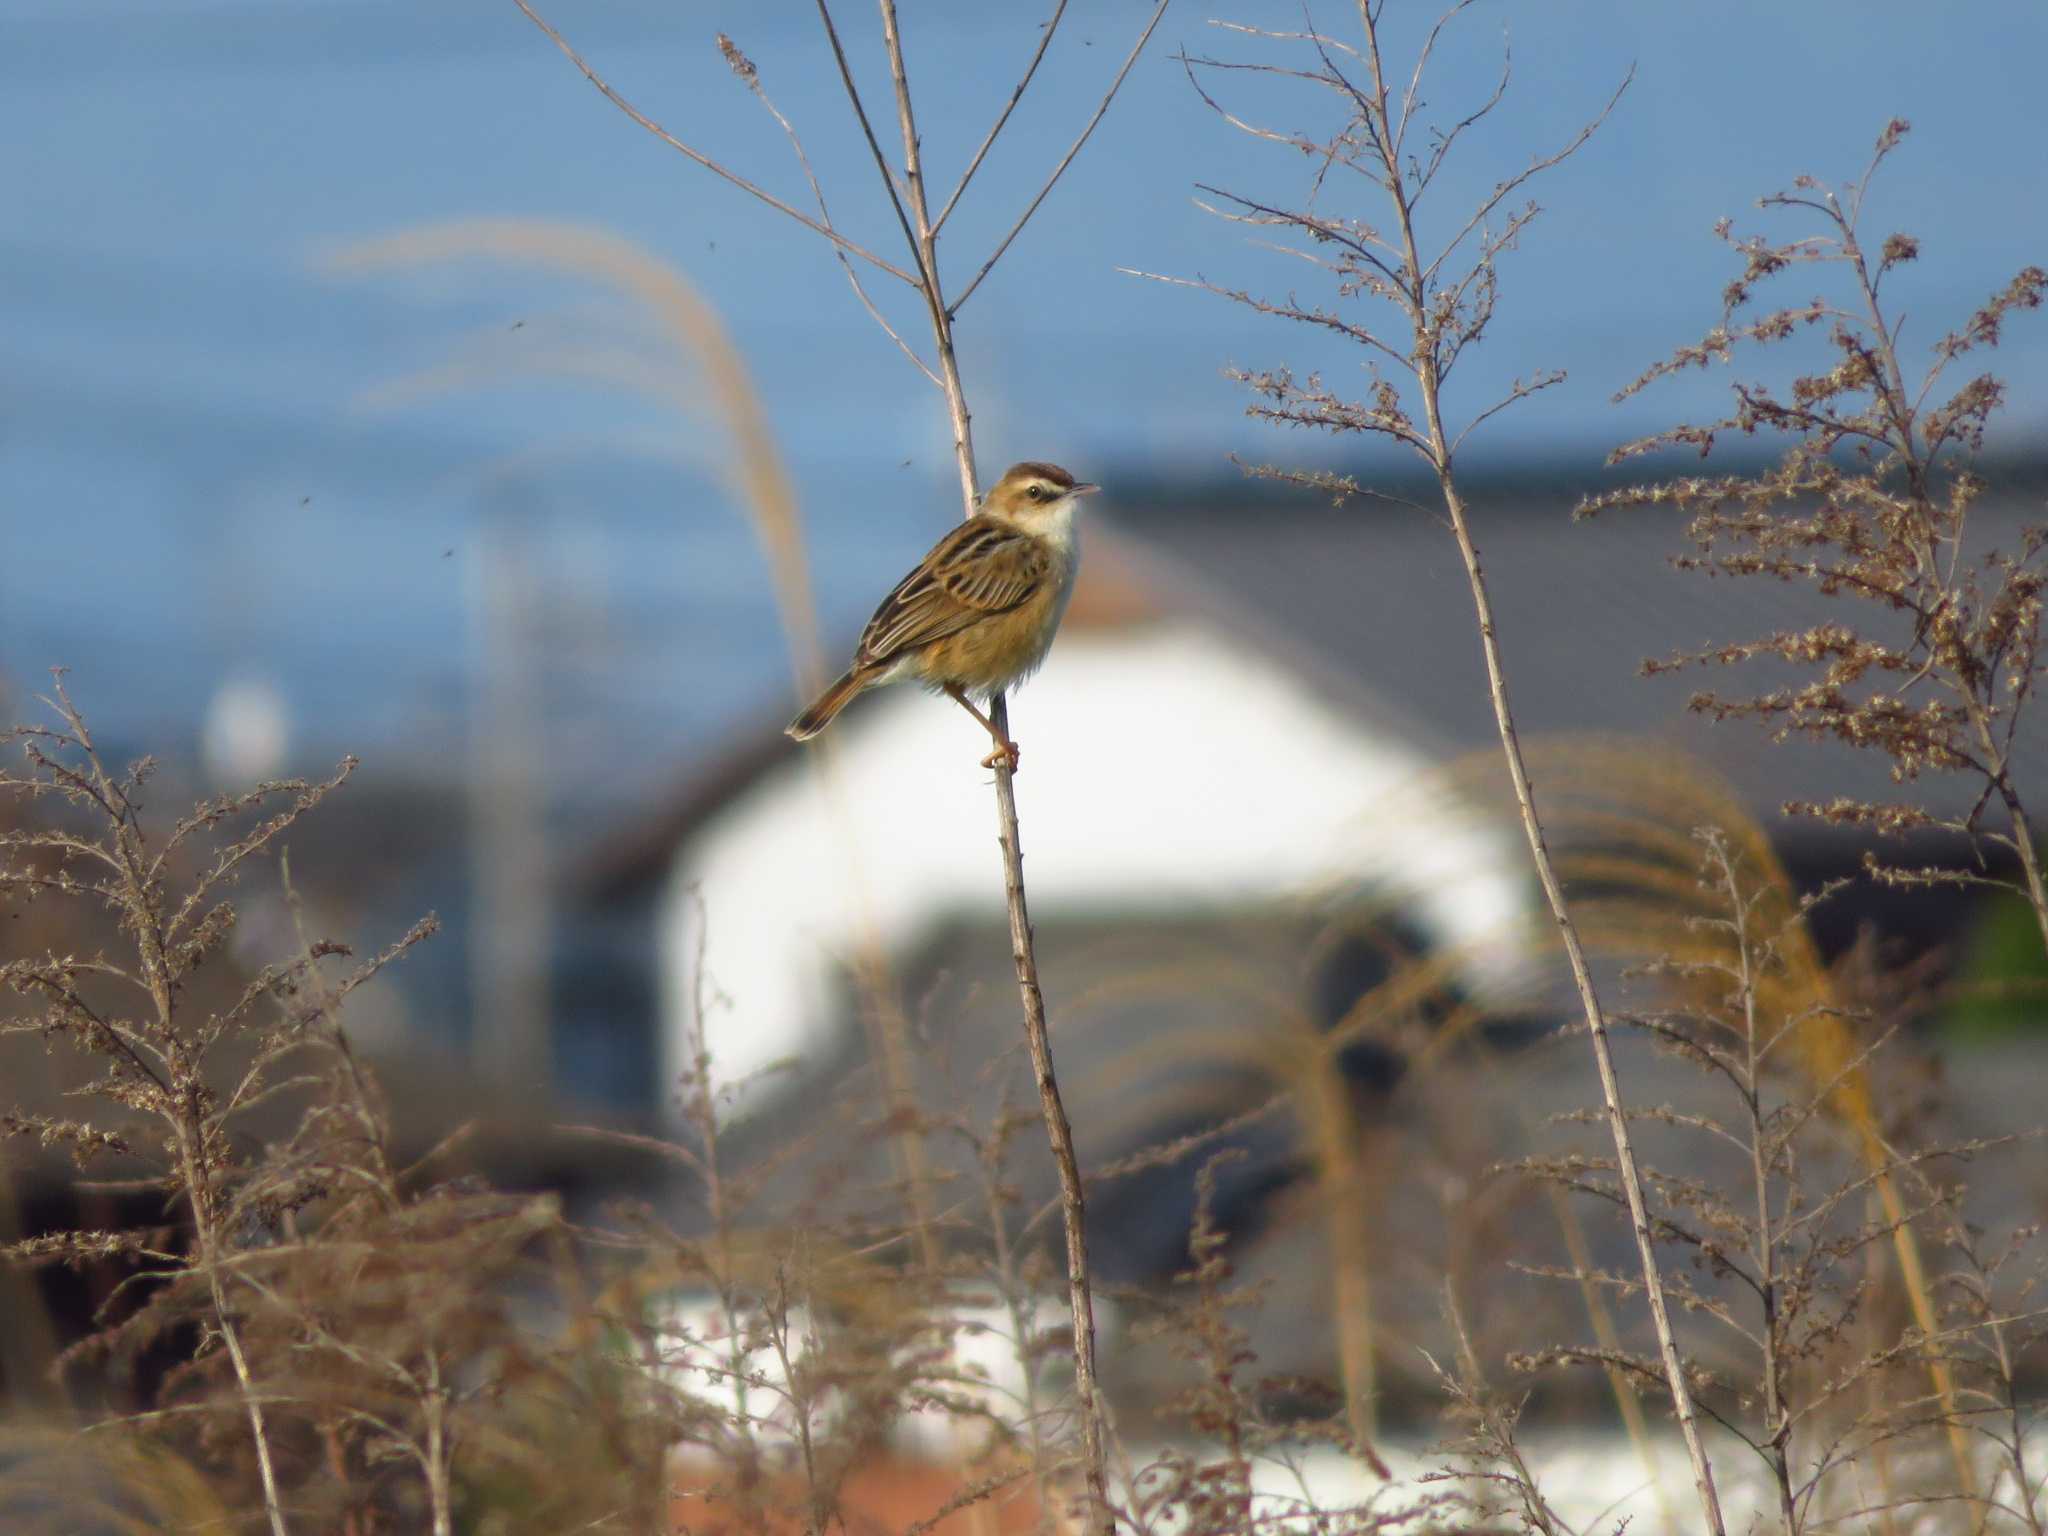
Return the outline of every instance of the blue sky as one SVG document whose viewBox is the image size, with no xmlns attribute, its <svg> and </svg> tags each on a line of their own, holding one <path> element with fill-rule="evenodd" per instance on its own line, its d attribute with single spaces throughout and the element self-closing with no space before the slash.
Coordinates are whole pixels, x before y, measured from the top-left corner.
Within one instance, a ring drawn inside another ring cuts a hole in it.
<svg viewBox="0 0 2048 1536">
<path fill-rule="evenodd" d="M 321 260 L 343 244 L 432 220 L 516 214 L 600 225 L 673 261 L 718 309 L 746 357 L 802 492 L 829 632 L 843 632 L 951 515 L 943 406 L 857 307 L 821 243 L 682 160 L 607 105 L 506 0 L 0 0 L 0 673 L 33 684 L 56 661 L 103 720 L 136 738 L 186 732 L 224 678 L 261 676 L 282 691 L 306 755 L 343 747 L 434 764 L 463 739 L 478 646 L 473 597 L 485 529 L 514 529 L 539 573 L 530 646 L 562 732 L 622 730 L 636 754 L 622 781 L 651 782 L 781 703 L 789 687 L 758 555 L 717 479 L 717 433 L 614 391 L 521 377 L 398 410 L 369 405 L 369 392 L 488 336 L 505 350 L 618 320 L 580 286 L 500 267 L 339 278 Z M 1458 23 L 1427 96 L 1444 119 L 1483 95 L 1511 38 L 1514 87 L 1441 189 L 1447 210 L 1572 133 L 1634 64 L 1633 87 L 1586 150 L 1534 190 L 1547 211 L 1506 265 L 1500 321 L 1469 367 L 1467 403 L 1538 367 L 1566 367 L 1570 382 L 1496 424 L 1489 451 L 1596 460 L 1614 440 L 1717 404 L 1720 381 L 1693 376 L 1622 410 L 1608 396 L 1644 364 L 1710 324 L 1729 264 L 1709 229 L 1801 171 L 1853 176 L 1887 116 L 1916 124 L 1878 193 L 1879 223 L 1921 235 L 1924 262 L 1901 286 L 1910 350 L 2048 247 L 2038 63 L 2048 55 L 2048 10 L 2018 1 L 1939 7 L 1847 0 L 1722 4 L 1481 1 Z M 1352 367 L 1351 359 L 1219 301 L 1118 275 L 1127 266 L 1279 290 L 1298 273 L 1194 206 L 1198 180 L 1281 199 L 1301 187 L 1300 160 L 1237 135 L 1198 102 L 1172 55 L 1180 49 L 1250 58 L 1258 46 L 1206 25 L 1211 16 L 1292 27 L 1294 6 L 1174 5 L 1092 144 L 960 321 L 985 463 L 1049 456 L 1097 479 L 1227 472 L 1226 458 L 1317 451 L 1246 422 L 1225 364 Z M 616 84 L 679 134 L 795 199 L 803 189 L 780 132 L 727 72 L 712 37 L 730 31 L 799 128 L 848 232 L 894 254 L 869 164 L 805 5 L 556 0 L 547 13 Z M 1084 118 L 1149 8 L 1132 0 L 1074 0 L 1043 73 L 949 229 L 945 255 L 957 283 Z M 1039 16 L 1014 5 L 904 4 L 911 68 L 934 184 L 948 184 L 1035 39 Z M 2015 386 L 2009 441 L 2025 442 L 2048 420 L 2048 325 L 2018 321 L 1997 364 Z M 837 10 L 871 100 L 887 92 L 869 7 Z M 1280 125 L 1309 124 L 1297 99 L 1247 86 L 1237 101 Z M 1398 53 L 1434 12 L 1389 0 Z"/>
</svg>

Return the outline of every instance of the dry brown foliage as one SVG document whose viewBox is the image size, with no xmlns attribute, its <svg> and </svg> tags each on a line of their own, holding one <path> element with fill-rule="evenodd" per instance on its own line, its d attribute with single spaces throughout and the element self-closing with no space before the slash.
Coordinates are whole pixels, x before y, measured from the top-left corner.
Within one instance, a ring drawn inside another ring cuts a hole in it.
<svg viewBox="0 0 2048 1536">
<path fill-rule="evenodd" d="M 1730 363 L 1738 349 L 1817 343 L 1818 356 L 1781 387 L 1737 379 L 1730 414 L 1703 424 L 1683 424 L 1616 449 L 1613 463 L 1679 446 L 1707 457 L 1729 435 L 1783 443 L 1779 459 L 1759 471 L 1675 478 L 1604 492 L 1581 503 L 1581 516 L 1619 508 L 1669 507 L 1684 512 L 1695 553 L 1676 562 L 1687 570 L 1800 584 L 1840 604 L 1841 618 L 1648 661 L 1646 673 L 1778 661 L 1802 681 L 1753 693 L 1700 690 L 1690 707 L 1719 719 L 1751 719 L 1781 741 L 1796 736 L 1840 743 L 1887 758 L 1901 799 L 1791 802 L 1786 811 L 1890 835 L 1932 829 L 1994 846 L 2018 861 L 2019 882 L 2048 942 L 2048 889 L 2016 775 L 2022 722 L 2037 679 L 2047 526 L 2023 527 L 2016 547 L 1994 548 L 1970 519 L 1988 486 L 1972 465 L 2005 390 L 1989 372 L 1955 383 L 1956 366 L 1998 343 L 2007 323 L 2048 296 L 2048 270 L 2029 265 L 1933 346 L 1924 368 L 1914 373 L 1901 340 L 1904 318 L 1885 294 L 1886 277 L 1921 256 L 1918 239 L 1896 231 L 1871 244 L 1866 205 L 1873 179 L 1905 138 L 1909 125 L 1894 118 L 1879 135 L 1863 178 L 1837 189 L 1806 175 L 1759 206 L 1801 215 L 1820 230 L 1782 240 L 1716 227 L 1743 265 L 1722 296 L 1723 318 L 1700 342 L 1680 348 L 1622 392 L 1625 397 L 1679 371 Z M 1958 775 L 1971 782 L 1976 800 L 1963 815 L 1933 813 L 1911 797 L 1912 783 L 1927 774 Z M 1872 857 L 1872 873 L 1896 883 L 2015 882 L 1958 868 L 1900 868 Z M 1812 299 L 1761 311 L 1755 296 L 1764 283 L 1809 270 L 1824 286 Z"/>
<path fill-rule="evenodd" d="M 2037 1229 L 2006 1228 L 1991 1242 L 1965 1218 L 1964 1168 L 1991 1153 L 2012 1154 L 2005 1139 L 1929 1142 L 1883 1081 L 1900 1081 L 1901 1029 L 1929 1000 L 1925 975 L 1878 968 L 1864 950 L 1821 968 L 1806 922 L 1815 900 L 1798 900 L 1754 825 L 1732 818 L 1696 828 L 1691 891 L 1665 878 L 1672 860 L 1609 859 L 1606 874 L 1616 889 L 1591 920 L 1609 943 L 1648 957 L 1635 973 L 1666 1001 L 1622 1019 L 1695 1068 L 1714 1086 L 1706 1103 L 1635 1110 L 1632 1118 L 1659 1131 L 1659 1153 L 1644 1164 L 1669 1287 L 1690 1324 L 1687 1361 L 1703 1412 L 1760 1461 L 1777 1503 L 1775 1527 L 1791 1534 L 1946 1503 L 1974 1524 L 2002 1515 L 2037 1528 L 2040 1479 L 2029 1470 L 2020 1362 L 2040 1342 Z M 1523 1170 L 1614 1207 L 1622 1203 L 1611 1162 L 1576 1156 L 1523 1159 Z M 1591 1362 L 1656 1381 L 1658 1362 L 1607 1346 L 1555 1346 L 1516 1357 L 1522 1371 Z M 1595 1271 L 1596 1284 L 1627 1295 L 1634 1277 Z M 1547 1273 L 1583 1285 L 1583 1267 Z"/>
<path fill-rule="evenodd" d="M 324 782 L 280 781 L 203 803 L 159 833 L 144 821 L 142 795 L 156 767 L 147 758 L 118 771 L 107 765 L 58 675 L 49 704 L 57 723 L 12 728 L 5 742 L 20 749 L 26 768 L 0 770 L 0 793 L 50 805 L 56 814 L 4 834 L 0 889 L 18 900 L 83 900 L 113 917 L 128 945 L 125 954 L 49 952 L 0 963 L 0 986 L 33 1004 L 30 1015 L 0 1024 L 9 1033 L 37 1032 L 49 1046 L 84 1057 L 97 1071 L 76 1094 L 99 1107 L 96 1116 L 8 1115 L 0 1127 L 69 1151 L 82 1167 L 114 1154 L 142 1165 L 129 1188 L 160 1191 L 182 1217 L 170 1231 L 73 1231 L 24 1238 L 0 1255 L 17 1262 L 86 1264 L 120 1258 L 137 1267 L 115 1298 L 141 1293 L 141 1304 L 107 1309 L 104 1328 L 83 1346 L 88 1354 L 136 1350 L 188 1319 L 201 1322 L 200 1371 L 217 1344 L 232 1368 L 231 1397 L 246 1418 L 270 1527 L 285 1530 L 271 1416 L 273 1396 L 245 1342 L 266 1291 L 248 1256 L 272 1243 L 277 1224 L 328 1190 L 327 1170 L 316 1161 L 300 1178 L 251 1184 L 249 1161 L 238 1146 L 239 1127 L 273 1099 L 308 1087 L 308 1053 L 321 1043 L 331 1009 L 302 1007 L 299 995 L 310 986 L 333 1005 L 432 930 L 429 919 L 381 955 L 330 985 L 319 978 L 320 962 L 349 954 L 344 946 L 322 943 L 256 974 L 224 1008 L 194 1008 L 188 1001 L 196 973 L 219 964 L 237 915 L 226 894 L 242 872 L 350 775 L 352 759 Z"/>
</svg>

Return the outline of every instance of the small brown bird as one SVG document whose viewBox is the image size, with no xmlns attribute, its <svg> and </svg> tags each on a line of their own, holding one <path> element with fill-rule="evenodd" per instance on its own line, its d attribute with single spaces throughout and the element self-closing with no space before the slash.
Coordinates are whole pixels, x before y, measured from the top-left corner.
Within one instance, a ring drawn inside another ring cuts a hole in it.
<svg viewBox="0 0 2048 1536">
<path fill-rule="evenodd" d="M 1079 498 L 1099 490 L 1054 464 L 1027 462 L 1012 466 L 988 492 L 976 514 L 950 531 L 881 603 L 860 637 L 852 666 L 786 729 L 799 742 L 817 735 L 856 695 L 878 684 L 910 676 L 951 697 L 978 720 L 997 745 L 982 766 L 1006 759 L 1014 772 L 1020 750 L 969 697 L 977 693 L 985 701 L 1033 673 L 1045 657 L 1067 604 L 1079 564 L 1074 517 Z"/>
</svg>

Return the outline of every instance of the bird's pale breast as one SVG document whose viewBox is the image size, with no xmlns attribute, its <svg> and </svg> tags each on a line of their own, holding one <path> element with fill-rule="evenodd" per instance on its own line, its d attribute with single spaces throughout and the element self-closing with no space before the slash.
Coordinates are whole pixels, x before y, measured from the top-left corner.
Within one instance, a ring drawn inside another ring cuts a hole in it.
<svg viewBox="0 0 2048 1536">
<path fill-rule="evenodd" d="M 1058 573 L 1017 607 L 988 617 L 933 644 L 921 654 L 918 674 L 932 686 L 952 684 L 985 696 L 1012 687 L 1034 673 L 1045 658 L 1071 596 L 1077 563 L 1071 551 L 1062 549 Z"/>
</svg>

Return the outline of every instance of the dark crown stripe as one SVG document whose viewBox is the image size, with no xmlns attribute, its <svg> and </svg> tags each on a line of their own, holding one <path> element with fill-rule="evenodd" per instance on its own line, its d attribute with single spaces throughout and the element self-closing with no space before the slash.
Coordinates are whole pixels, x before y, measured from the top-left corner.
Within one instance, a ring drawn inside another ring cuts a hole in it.
<svg viewBox="0 0 2048 1536">
<path fill-rule="evenodd" d="M 1012 466 L 1003 477 L 1005 481 L 1029 478 L 1036 478 L 1044 480 L 1063 490 L 1070 488 L 1076 483 L 1073 476 L 1060 466 L 1038 461 L 1024 461 Z"/>
</svg>

